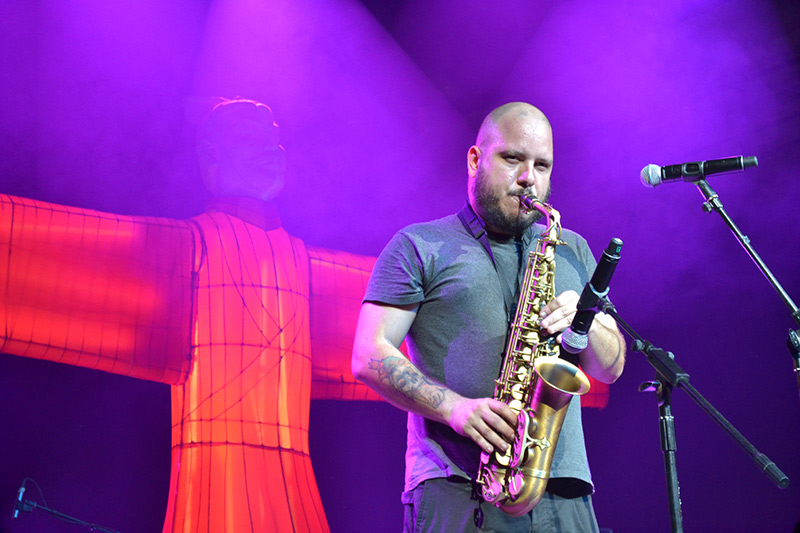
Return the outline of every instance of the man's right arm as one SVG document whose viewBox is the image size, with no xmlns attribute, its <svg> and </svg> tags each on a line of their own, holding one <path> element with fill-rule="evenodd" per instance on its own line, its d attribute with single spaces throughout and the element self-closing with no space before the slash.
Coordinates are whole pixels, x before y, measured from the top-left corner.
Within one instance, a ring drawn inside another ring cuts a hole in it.
<svg viewBox="0 0 800 533">
<path fill-rule="evenodd" d="M 356 330 L 351 370 L 357 379 L 365 383 L 398 408 L 418 414 L 432 420 L 449 425 L 459 434 L 469 437 L 487 452 L 493 451 L 493 446 L 505 449 L 507 443 L 513 441 L 517 415 L 505 404 L 490 398 L 469 399 L 462 396 L 427 377 L 398 350 L 416 317 L 418 305 L 387 305 L 365 302 L 362 306 Z"/>
</svg>

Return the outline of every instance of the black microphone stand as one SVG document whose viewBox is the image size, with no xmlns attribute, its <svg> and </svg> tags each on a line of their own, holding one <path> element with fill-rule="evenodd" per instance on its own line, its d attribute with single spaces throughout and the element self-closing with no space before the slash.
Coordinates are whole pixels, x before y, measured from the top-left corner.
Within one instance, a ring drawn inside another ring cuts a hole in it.
<svg viewBox="0 0 800 533">
<path fill-rule="evenodd" d="M 19 511 L 26 512 L 30 512 L 34 509 L 40 509 L 63 521 L 81 526 L 93 531 L 108 533 L 122 533 L 116 530 L 111 529 L 95 524 L 89 523 L 74 517 L 70 516 L 58 511 L 29 500 L 17 501 L 15 504 L 15 519 Z"/>
<path fill-rule="evenodd" d="M 599 302 L 600 310 L 612 316 L 620 327 L 624 331 L 633 339 L 632 351 L 644 353 L 647 360 L 656 371 L 655 381 L 643 383 L 638 390 L 655 392 L 659 403 L 659 425 L 662 449 L 664 457 L 672 531 L 676 533 L 683 533 L 681 506 L 676 461 L 676 443 L 674 419 L 671 408 L 671 393 L 676 388 L 683 389 L 695 403 L 730 435 L 754 460 L 758 467 L 781 489 L 789 485 L 789 479 L 770 459 L 760 452 L 710 403 L 703 397 L 689 381 L 689 375 L 675 362 L 673 354 L 656 347 L 646 341 L 621 318 L 607 297 L 602 297 Z"/>
<path fill-rule="evenodd" d="M 718 195 L 710 186 L 706 180 L 702 178 L 693 182 L 698 188 L 706 200 L 702 205 L 703 210 L 708 213 L 715 210 L 721 217 L 759 269 L 764 275 L 790 310 L 792 318 L 800 326 L 800 310 L 769 269 L 750 243 L 749 238 L 742 233 L 724 209 Z M 788 334 L 787 345 L 794 362 L 794 368 L 799 396 L 800 394 L 800 330 L 790 330 Z"/>
</svg>

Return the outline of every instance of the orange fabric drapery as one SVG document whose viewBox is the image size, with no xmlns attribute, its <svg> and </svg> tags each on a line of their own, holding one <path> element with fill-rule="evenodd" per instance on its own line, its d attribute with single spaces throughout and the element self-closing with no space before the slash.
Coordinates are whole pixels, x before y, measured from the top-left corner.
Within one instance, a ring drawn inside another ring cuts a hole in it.
<svg viewBox="0 0 800 533">
<path fill-rule="evenodd" d="M 346 253 L 311 250 L 280 228 L 268 231 L 228 213 L 214 212 L 185 221 L 146 217 L 127 217 L 0 195 L 0 322 L 3 328 L 1 352 L 66 363 L 171 384 L 172 392 L 173 443 L 171 481 L 164 531 L 328 531 L 328 527 L 317 489 L 308 450 L 309 405 L 313 380 L 317 398 L 359 399 L 374 398 L 374 393 L 354 380 L 348 368 L 356 315 L 373 259 Z M 319 333 L 311 325 L 311 315 L 318 317 Z"/>
</svg>

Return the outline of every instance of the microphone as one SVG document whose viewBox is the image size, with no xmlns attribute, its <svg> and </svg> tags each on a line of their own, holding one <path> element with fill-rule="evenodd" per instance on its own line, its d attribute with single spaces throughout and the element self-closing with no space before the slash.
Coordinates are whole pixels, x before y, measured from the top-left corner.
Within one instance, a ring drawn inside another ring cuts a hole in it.
<svg viewBox="0 0 800 533">
<path fill-rule="evenodd" d="M 643 168 L 640 175 L 642 183 L 647 187 L 653 188 L 664 182 L 680 181 L 695 182 L 711 174 L 741 171 L 758 165 L 757 157 L 753 156 L 746 157 L 738 156 L 728 158 L 671 165 L 660 167 L 654 164 L 650 164 Z"/>
<path fill-rule="evenodd" d="M 25 480 L 23 480 L 22 485 L 18 490 L 18 502 L 15 506 L 13 517 L 14 519 L 18 518 L 20 508 L 22 507 L 23 495 L 25 491 Z"/>
<path fill-rule="evenodd" d="M 620 252 L 623 242 L 617 238 L 612 238 L 608 246 L 604 251 L 599 262 L 596 267 L 591 279 L 585 286 L 580 296 L 577 306 L 577 312 L 570 327 L 563 333 L 561 342 L 563 349 L 572 354 L 577 354 L 588 347 L 588 332 L 597 310 L 596 309 L 599 299 L 606 296 L 610 281 L 620 257 Z"/>
</svg>

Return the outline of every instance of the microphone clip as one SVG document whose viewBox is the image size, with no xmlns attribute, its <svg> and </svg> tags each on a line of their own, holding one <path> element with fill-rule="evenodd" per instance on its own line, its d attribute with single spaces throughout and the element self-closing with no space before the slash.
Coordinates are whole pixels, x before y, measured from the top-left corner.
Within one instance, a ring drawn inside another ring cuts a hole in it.
<svg viewBox="0 0 800 533">
<path fill-rule="evenodd" d="M 593 300 L 591 305 L 581 304 L 581 300 L 578 301 L 577 311 L 602 311 L 600 306 L 603 301 L 607 301 L 607 296 L 610 290 L 608 286 L 602 291 L 598 291 L 590 281 L 588 284 L 588 288 L 595 297 L 590 299 Z"/>
</svg>

